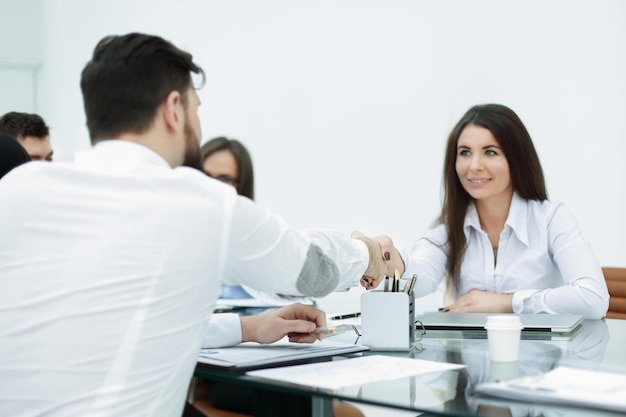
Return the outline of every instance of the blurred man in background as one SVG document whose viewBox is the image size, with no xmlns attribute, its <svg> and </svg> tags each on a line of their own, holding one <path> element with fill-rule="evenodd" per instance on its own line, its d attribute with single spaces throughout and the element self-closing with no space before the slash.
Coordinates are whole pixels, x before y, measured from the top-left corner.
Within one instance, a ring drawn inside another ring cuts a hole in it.
<svg viewBox="0 0 626 417">
<path fill-rule="evenodd" d="M 10 112 L 3 115 L 0 119 L 0 133 L 5 133 L 14 137 L 26 150 L 33 161 L 41 160 L 42 161 L 52 161 L 53 156 L 53 152 L 50 140 L 49 128 L 41 116 L 35 114 L 15 112 Z"/>
</svg>

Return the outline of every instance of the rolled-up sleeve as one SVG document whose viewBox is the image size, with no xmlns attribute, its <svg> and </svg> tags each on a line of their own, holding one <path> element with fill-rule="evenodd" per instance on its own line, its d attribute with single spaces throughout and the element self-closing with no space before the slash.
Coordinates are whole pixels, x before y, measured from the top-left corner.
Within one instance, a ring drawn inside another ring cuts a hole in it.
<svg viewBox="0 0 626 417">
<path fill-rule="evenodd" d="M 446 238 L 445 225 L 439 225 L 427 233 L 418 240 L 410 252 L 404 249 L 400 249 L 400 253 L 405 263 L 406 269 L 404 275 L 406 278 L 417 274 L 417 280 L 414 289 L 416 296 L 423 296 L 435 291 L 441 283 L 447 272 L 447 263 L 448 257 L 445 246 Z"/>
</svg>

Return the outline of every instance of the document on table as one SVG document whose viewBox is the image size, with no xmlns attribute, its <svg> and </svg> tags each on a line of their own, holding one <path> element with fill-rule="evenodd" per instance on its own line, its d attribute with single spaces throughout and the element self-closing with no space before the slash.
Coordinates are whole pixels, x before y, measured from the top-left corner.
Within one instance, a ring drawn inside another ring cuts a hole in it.
<svg viewBox="0 0 626 417">
<path fill-rule="evenodd" d="M 314 302 L 310 297 L 281 295 L 273 293 L 267 293 L 247 287 L 244 290 L 251 295 L 247 298 L 218 298 L 215 305 L 216 309 L 224 309 L 230 307 L 280 307 L 296 303 L 299 303 L 313 306 Z"/>
<path fill-rule="evenodd" d="M 342 343 L 324 339 L 311 344 L 303 343 L 292 343 L 286 338 L 271 344 L 261 344 L 249 342 L 230 347 L 215 349 L 201 349 L 198 359 L 199 363 L 221 368 L 246 369 L 251 369 L 280 364 L 284 364 L 316 358 L 320 358 L 365 351 L 370 349 L 366 346 Z"/>
<path fill-rule="evenodd" d="M 402 378 L 417 375 L 464 368 L 465 365 L 454 364 L 416 359 L 378 355 L 373 355 L 330 362 L 316 363 L 252 371 L 247 372 L 248 375 L 285 382 L 328 389 L 337 389 L 350 386 L 363 385 L 368 383 Z"/>
<path fill-rule="evenodd" d="M 503 381 L 483 383 L 476 387 L 476 392 L 506 399 L 521 400 L 560 405 L 585 406 L 590 408 L 622 412 L 626 412 L 626 375 L 565 367 L 559 367 L 543 374 L 523 377 Z"/>
</svg>

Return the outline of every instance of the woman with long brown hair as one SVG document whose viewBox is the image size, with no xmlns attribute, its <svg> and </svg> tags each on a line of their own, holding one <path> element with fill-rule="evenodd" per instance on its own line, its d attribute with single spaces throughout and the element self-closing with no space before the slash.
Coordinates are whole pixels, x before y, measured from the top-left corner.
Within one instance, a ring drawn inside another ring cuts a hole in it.
<svg viewBox="0 0 626 417">
<path fill-rule="evenodd" d="M 452 129 L 447 142 L 443 176 L 444 196 L 439 224 L 419 239 L 411 252 L 400 250 L 405 266 L 404 277 L 419 276 L 414 290 L 417 297 L 434 291 L 443 279 L 447 278 L 454 302 L 440 310 L 455 312 L 494 312 L 579 314 L 587 318 L 602 318 L 607 311 L 609 295 L 599 262 L 582 233 L 573 215 L 564 204 L 549 202 L 540 161 L 528 131 L 516 113 L 499 103 L 473 106 Z M 389 249 L 390 239 L 378 237 L 383 253 Z M 367 277 L 362 281 L 368 289 L 375 287 L 380 283 Z"/>
</svg>

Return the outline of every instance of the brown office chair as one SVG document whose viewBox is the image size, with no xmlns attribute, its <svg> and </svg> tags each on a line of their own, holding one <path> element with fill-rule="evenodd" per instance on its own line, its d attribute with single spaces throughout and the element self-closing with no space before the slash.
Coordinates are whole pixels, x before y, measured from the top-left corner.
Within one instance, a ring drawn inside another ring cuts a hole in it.
<svg viewBox="0 0 626 417">
<path fill-rule="evenodd" d="M 603 267 L 602 269 L 607 285 L 610 296 L 609 307 L 606 317 L 609 318 L 626 319 L 626 268 L 608 267 Z"/>
</svg>

